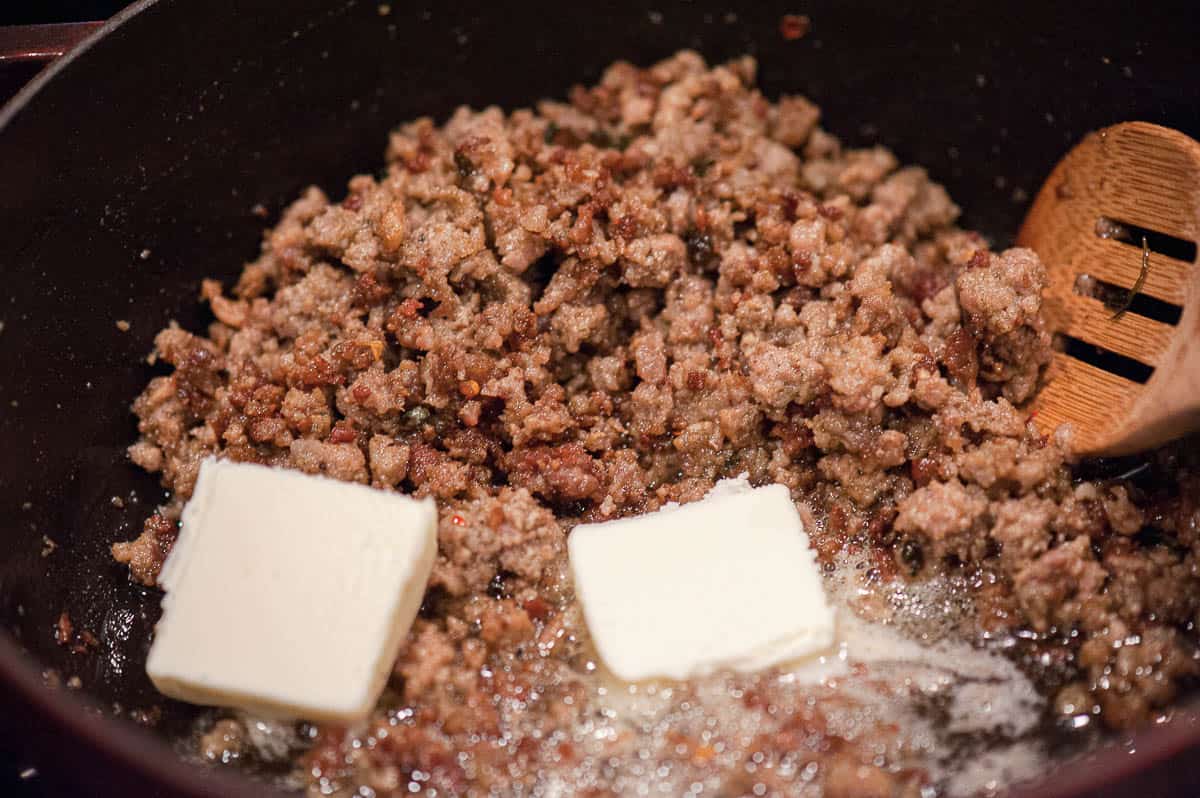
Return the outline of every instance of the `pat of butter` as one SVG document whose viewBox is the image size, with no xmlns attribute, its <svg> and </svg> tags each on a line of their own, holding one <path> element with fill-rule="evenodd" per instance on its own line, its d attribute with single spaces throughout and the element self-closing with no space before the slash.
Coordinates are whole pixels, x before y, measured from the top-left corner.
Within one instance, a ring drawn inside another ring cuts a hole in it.
<svg viewBox="0 0 1200 798">
<path fill-rule="evenodd" d="M 576 527 L 568 539 L 570 570 L 587 625 L 601 660 L 618 677 L 629 682 L 657 678 L 686 679 L 725 669 L 751 672 L 802 657 L 830 646 L 834 636 L 834 613 L 825 596 L 819 567 L 787 488 L 779 484 L 753 489 L 744 478 L 722 481 L 702 500 L 682 506 L 672 505 L 648 515 Z"/>
<path fill-rule="evenodd" d="M 398 651 L 418 611 L 437 550 L 437 509 L 432 500 L 418 501 L 405 496 L 288 470 L 209 459 L 202 463 L 194 494 L 184 510 L 180 535 L 160 575 L 163 611 L 147 661 L 147 671 L 155 686 L 166 695 L 192 703 L 240 707 L 269 717 L 350 721 L 367 715 L 381 692 Z"/>
</svg>

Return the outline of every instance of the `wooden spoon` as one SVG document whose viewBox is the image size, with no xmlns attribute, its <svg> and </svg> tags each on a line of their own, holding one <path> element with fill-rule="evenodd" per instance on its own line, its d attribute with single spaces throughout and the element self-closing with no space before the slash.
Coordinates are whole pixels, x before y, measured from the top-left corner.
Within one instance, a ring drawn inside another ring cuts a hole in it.
<svg viewBox="0 0 1200 798">
<path fill-rule="evenodd" d="M 1200 143 L 1177 131 L 1140 121 L 1115 125 L 1090 135 L 1065 156 L 1042 187 L 1018 234 L 1018 243 L 1036 250 L 1050 274 L 1043 307 L 1052 328 L 1068 337 L 1068 351 L 1055 354 L 1049 382 L 1034 402 L 1035 422 L 1043 434 L 1052 435 L 1061 424 L 1071 424 L 1071 448 L 1080 455 L 1116 455 L 1136 452 L 1200 428 L 1200 270 L 1196 266 L 1196 242 L 1200 237 Z M 1097 281 L 1108 284 L 1107 292 L 1118 297 L 1125 310 L 1086 294 Z M 1122 242 L 1120 232 L 1133 229 L 1132 240 Z M 1139 298 L 1129 308 L 1134 287 Z"/>
</svg>

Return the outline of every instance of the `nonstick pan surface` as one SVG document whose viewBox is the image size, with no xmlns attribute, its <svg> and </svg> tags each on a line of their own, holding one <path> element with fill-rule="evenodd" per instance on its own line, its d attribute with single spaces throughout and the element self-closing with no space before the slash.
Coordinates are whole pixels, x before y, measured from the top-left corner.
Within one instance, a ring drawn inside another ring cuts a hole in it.
<svg viewBox="0 0 1200 798">
<path fill-rule="evenodd" d="M 457 104 L 520 106 L 594 79 L 614 59 L 647 63 L 689 46 L 713 61 L 748 52 L 757 56 L 766 93 L 803 92 L 823 107 L 825 127 L 853 144 L 886 143 L 906 162 L 924 164 L 966 210 L 965 222 L 1005 244 L 1051 164 L 1086 131 L 1122 120 L 1144 119 L 1200 135 L 1200 18 L 1190 3 L 988 4 L 831 2 L 728 4 L 705 2 L 614 6 L 540 3 L 416 4 L 310 0 L 164 0 L 138 3 L 41 76 L 0 113 L 0 537 L 0 728 L 51 784 L 83 794 L 262 795 L 261 786 L 244 786 L 181 763 L 162 741 L 185 732 L 194 714 L 184 705 L 160 701 L 141 667 L 159 596 L 131 583 L 107 553 L 111 541 L 132 537 L 163 494 L 156 481 L 126 462 L 123 451 L 136 435 L 128 405 L 155 370 L 143 361 L 155 332 L 173 319 L 193 330 L 208 322 L 196 298 L 202 276 L 232 278 L 255 253 L 265 220 L 251 208 L 264 207 L 270 220 L 309 182 L 338 195 L 350 175 L 378 167 L 389 126 L 423 114 L 444 118 Z M 1122 740 L 1033 789 L 1034 795 L 1188 795 L 1200 788 L 1198 714 L 1184 707 L 1171 723 Z M 52 631 L 63 611 L 99 638 L 98 648 L 77 654 L 56 643 Z M 800 12 L 812 18 L 812 32 L 795 42 L 780 35 L 780 16 Z M 45 689 L 43 672 L 52 669 L 63 683 L 77 676 L 82 689 Z M 135 722 L 157 704 L 163 713 L 151 731 Z"/>
</svg>

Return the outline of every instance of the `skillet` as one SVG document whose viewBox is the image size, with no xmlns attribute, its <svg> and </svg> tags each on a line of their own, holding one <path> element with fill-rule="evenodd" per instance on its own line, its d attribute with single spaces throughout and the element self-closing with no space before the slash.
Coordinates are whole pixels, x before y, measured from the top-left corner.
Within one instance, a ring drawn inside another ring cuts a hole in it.
<svg viewBox="0 0 1200 798">
<path fill-rule="evenodd" d="M 0 112 L 0 542 L 0 737 L 38 768 L 47 790 L 130 795 L 263 795 L 263 787 L 183 764 L 166 743 L 187 732 L 194 710 L 156 696 L 142 668 L 159 597 L 131 583 L 107 553 L 111 541 L 131 538 L 163 493 L 154 480 L 125 461 L 123 449 L 135 436 L 128 405 L 154 371 L 143 360 L 155 332 L 172 319 L 197 330 L 209 321 L 195 299 L 201 276 L 234 277 L 280 209 L 311 181 L 337 196 L 349 175 L 378 166 L 389 126 L 422 114 L 443 118 L 458 104 L 520 106 L 591 80 L 615 58 L 647 63 L 689 46 L 715 61 L 746 52 L 757 55 L 765 92 L 803 92 L 823 107 L 825 126 L 854 145 L 885 142 L 904 162 L 924 164 L 966 210 L 965 224 L 1008 244 L 1033 193 L 1060 154 L 1090 129 L 1138 118 L 1200 135 L 1200 20 L 1187 3 L 994 4 L 828 2 L 732 4 L 707 2 L 571 7 L 546 2 L 409 4 L 324 0 L 141 1 L 123 12 L 30 85 Z M 1030 788 L 1029 796 L 1188 795 L 1200 790 L 1200 710 L 1189 703 L 1169 723 L 1122 739 Z M 77 654 L 56 643 L 52 630 L 63 612 L 96 635 L 99 645 Z M 790 41 L 780 34 L 780 15 L 798 12 L 814 20 L 808 36 Z M 82 689 L 43 687 L 48 669 L 63 683 L 77 677 Z M 162 713 L 151 730 L 136 723 L 157 705 Z"/>
</svg>

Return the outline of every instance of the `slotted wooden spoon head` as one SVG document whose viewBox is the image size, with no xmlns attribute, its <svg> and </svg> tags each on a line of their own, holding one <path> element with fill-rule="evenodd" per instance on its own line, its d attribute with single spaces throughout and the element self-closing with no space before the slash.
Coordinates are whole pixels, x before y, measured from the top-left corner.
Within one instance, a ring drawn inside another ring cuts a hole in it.
<svg viewBox="0 0 1200 798">
<path fill-rule="evenodd" d="M 1072 424 L 1071 447 L 1081 455 L 1118 455 L 1148 448 L 1200 428 L 1200 271 L 1196 267 L 1196 242 L 1200 237 L 1200 144 L 1180 132 L 1148 123 L 1130 121 L 1089 135 L 1058 164 L 1040 191 L 1020 231 L 1017 242 L 1038 252 L 1050 276 L 1044 306 L 1050 325 L 1065 336 L 1067 351 L 1056 354 L 1049 383 L 1034 402 L 1035 422 L 1044 434 L 1052 434 L 1062 423 Z M 1149 243 L 1148 266 L 1134 306 L 1117 316 L 1111 302 L 1087 295 L 1095 284 L 1118 298 L 1128 297 L 1143 271 L 1143 232 Z M 1115 224 L 1134 233 L 1125 241 L 1111 235 Z"/>
</svg>

